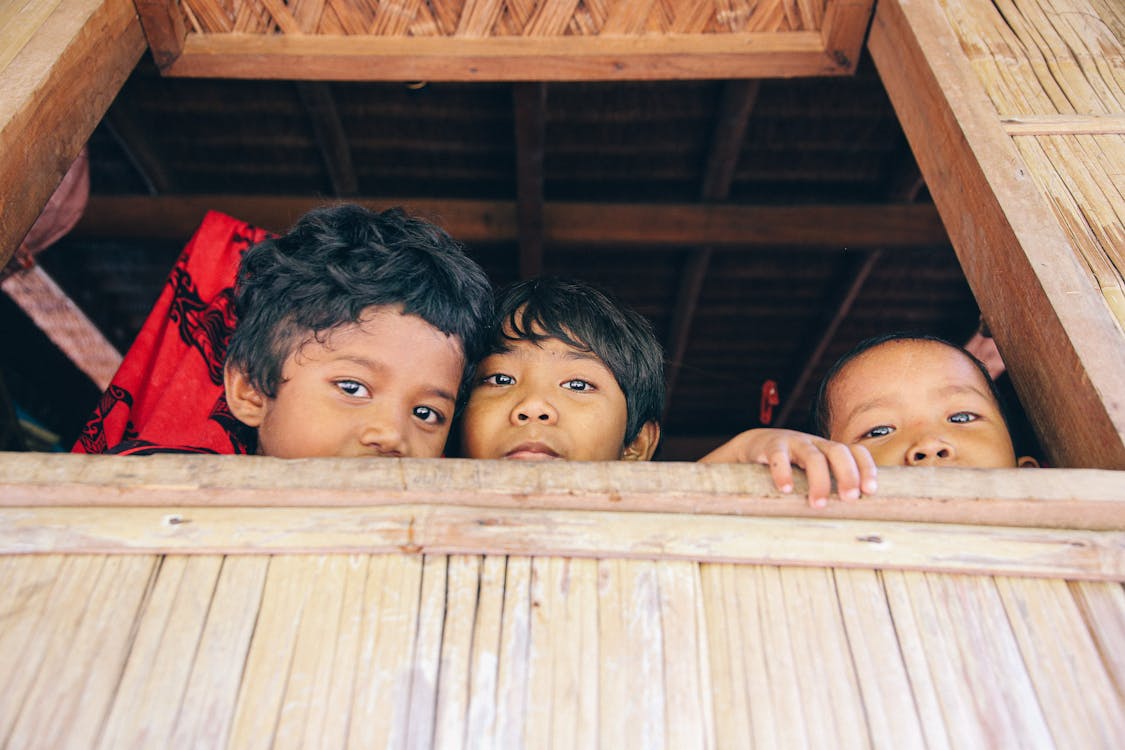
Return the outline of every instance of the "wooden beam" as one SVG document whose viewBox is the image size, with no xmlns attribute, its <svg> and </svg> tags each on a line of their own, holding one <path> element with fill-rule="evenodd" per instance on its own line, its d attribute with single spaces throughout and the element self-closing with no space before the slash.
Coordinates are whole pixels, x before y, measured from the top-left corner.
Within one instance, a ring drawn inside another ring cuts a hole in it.
<svg viewBox="0 0 1125 750">
<path fill-rule="evenodd" d="M 519 278 L 526 279 L 538 276 L 543 272 L 544 224 L 544 169 L 546 84 L 541 83 L 518 83 L 513 86 L 513 95 L 516 153 L 517 210 L 519 238 Z"/>
<path fill-rule="evenodd" d="M 1121 333 L 1104 300 L 1078 262 L 1076 251 L 1035 183 L 963 52 L 937 0 L 883 0 L 878 4 L 868 46 L 952 240 L 967 279 L 1012 374 L 1013 382 L 1052 465 L 1125 468 L 1125 347 Z"/>
<path fill-rule="evenodd" d="M 108 130 L 144 184 L 151 195 L 166 194 L 176 191 L 175 182 L 160 156 L 147 131 L 138 124 L 134 112 L 128 103 L 118 98 L 108 111 L 104 121 Z"/>
<path fill-rule="evenodd" d="M 308 116 L 335 194 L 338 198 L 353 196 L 358 192 L 358 180 L 354 169 L 349 142 L 343 129 L 329 83 L 298 81 L 295 85 L 302 105 Z"/>
<path fill-rule="evenodd" d="M 87 316 L 40 266 L 35 266 L 14 274 L 0 283 L 0 287 L 83 373 L 101 390 L 106 389 L 122 361 L 122 356 Z"/>
<path fill-rule="evenodd" d="M 134 0 L 153 59 L 160 70 L 165 70 L 177 60 L 183 51 L 187 30 L 180 4 L 177 0 Z"/>
<path fill-rule="evenodd" d="M 808 507 L 803 473 L 797 469 L 792 495 L 775 490 L 767 466 L 670 462 L 517 462 L 464 459 L 388 459 L 320 458 L 297 461 L 255 456 L 153 455 L 130 461 L 116 456 L 38 453 L 29 455 L 0 452 L 0 507 L 64 506 L 295 507 L 373 506 L 415 503 L 459 505 L 494 508 L 577 510 L 776 517 L 795 519 L 840 519 L 1125 531 L 1125 495 L 1121 472 L 1098 470 L 963 469 L 949 468 L 880 467 L 878 493 L 857 502 L 833 502 L 821 510 Z"/>
<path fill-rule="evenodd" d="M 673 204 L 547 203 L 544 207 L 544 242 L 557 245 L 634 246 L 649 248 L 653 246 L 690 247 L 707 244 L 718 252 L 757 247 L 799 247 L 837 252 L 842 248 L 932 249 L 949 243 L 934 206 L 873 204 L 849 205 L 760 206 Z M 307 211 L 326 201 L 306 196 L 263 196 L 211 194 L 191 196 L 91 196 L 86 213 L 71 235 L 76 237 L 185 239 L 193 233 L 206 211 L 213 208 L 272 230 L 285 230 Z M 459 240 L 477 242 L 510 242 L 517 238 L 516 207 L 514 201 L 390 198 L 354 198 L 357 203 L 379 209 L 400 205 L 438 222 Z"/>
<path fill-rule="evenodd" d="M 572 462 L 543 465 L 457 459 L 407 460 L 312 459 L 298 462 L 247 456 L 155 456 L 131 461 L 102 456 L 0 454 L 0 553 L 279 553 L 380 552 L 550 555 L 887 568 L 1115 580 L 1125 580 L 1125 517 L 1119 473 L 1100 471 L 977 470 L 893 468 L 882 471 L 880 493 L 859 503 L 834 503 L 824 510 L 810 509 L 802 497 L 777 493 L 764 466 Z"/>
<path fill-rule="evenodd" d="M 721 202 L 727 199 L 744 142 L 746 128 L 760 89 L 760 82 L 755 80 L 737 80 L 724 82 L 700 192 L 701 201 L 705 203 Z M 690 251 L 677 295 L 666 345 L 666 386 L 664 412 L 667 415 L 690 337 L 694 316 L 712 255 L 712 248 L 704 247 Z"/>
<path fill-rule="evenodd" d="M 490 37 L 486 38 L 215 34 L 188 34 L 181 55 L 163 72 L 171 76 L 225 78 L 361 81 L 495 81 L 657 80 L 761 78 L 846 75 L 852 71 L 826 52 L 820 31 L 623 36 Z"/>
<path fill-rule="evenodd" d="M 796 361 L 800 363 L 782 382 L 782 403 L 776 419 L 775 427 L 788 427 L 795 407 L 807 388 L 813 374 L 823 358 L 825 352 L 834 338 L 840 325 L 850 312 L 855 301 L 882 254 L 880 250 L 856 254 L 847 260 L 844 268 L 830 283 L 830 288 L 834 290 L 834 297 L 824 305 L 825 316 L 817 323 L 816 331 L 807 340 L 811 341 L 810 345 L 801 349 Z M 797 429 L 805 429 L 803 425 Z"/>
<path fill-rule="evenodd" d="M 0 185 L 3 192 L 3 208 L 0 212 L 0 267 L 6 264 L 78 154 L 144 50 L 144 38 L 132 3 L 127 0 L 63 0 L 26 40 L 19 51 L 0 72 Z M 0 48 L 11 42 L 0 29 Z"/>
<path fill-rule="evenodd" d="M 837 62 L 840 67 L 850 73 L 854 72 L 863 46 L 865 33 L 872 16 L 874 0 L 836 0 L 827 4 L 821 33 L 826 54 Z"/>
</svg>

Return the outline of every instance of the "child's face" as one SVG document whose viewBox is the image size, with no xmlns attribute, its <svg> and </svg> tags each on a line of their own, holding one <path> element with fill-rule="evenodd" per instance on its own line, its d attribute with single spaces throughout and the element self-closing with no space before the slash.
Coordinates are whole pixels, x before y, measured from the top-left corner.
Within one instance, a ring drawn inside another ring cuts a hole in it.
<svg viewBox="0 0 1125 750">
<path fill-rule="evenodd" d="M 465 454 L 471 458 L 535 460 L 562 459 L 593 461 L 620 459 L 624 457 L 624 440 L 628 416 L 626 398 L 611 370 L 593 353 L 580 350 L 552 337 L 537 343 L 525 340 L 511 341 L 509 351 L 488 356 L 479 364 L 463 419 L 462 441 Z"/>
<path fill-rule="evenodd" d="M 236 416 L 258 429 L 259 454 L 288 458 L 343 456 L 436 457 L 441 456 L 451 424 L 464 361 L 460 343 L 415 315 L 402 314 L 397 306 L 374 306 L 365 311 L 359 323 L 344 325 L 297 346 L 282 366 L 282 380 L 274 399 L 260 397 L 246 418 L 236 411 Z M 246 382 L 231 384 L 228 374 L 228 398 Z"/>
<path fill-rule="evenodd" d="M 867 446 L 877 465 L 921 465 L 996 468 L 1017 466 L 1012 441 L 998 406 L 980 370 L 960 352 L 938 342 L 913 340 L 891 341 L 868 350 L 846 364 L 832 381 L 828 389 L 829 431 L 831 440 Z"/>
</svg>

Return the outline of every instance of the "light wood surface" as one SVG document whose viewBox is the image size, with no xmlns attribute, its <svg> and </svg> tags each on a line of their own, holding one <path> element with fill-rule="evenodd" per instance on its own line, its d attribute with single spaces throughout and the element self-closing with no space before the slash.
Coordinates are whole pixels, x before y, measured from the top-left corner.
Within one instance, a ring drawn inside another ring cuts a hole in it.
<svg viewBox="0 0 1125 750">
<path fill-rule="evenodd" d="M 146 48 L 134 5 L 130 0 L 60 0 L 47 15 L 50 2 L 0 27 L 0 67 L 0 185 L 6 186 L 0 221 L 0 267 L 8 262 Z"/>
<path fill-rule="evenodd" d="M 1086 251 L 1102 225 L 1111 236 L 1114 223 L 1085 214 L 1083 204 L 1102 217 L 1110 215 L 1096 207 L 1111 199 L 1125 209 L 1117 188 L 1090 189 L 1085 181 L 1053 177 L 1060 189 L 1045 191 L 1033 149 L 1045 149 L 1039 138 L 1013 138 L 1006 131 L 1002 117 L 1059 113 L 1025 108 L 1024 87 L 991 85 L 1021 77 L 1063 90 L 1058 77 L 1077 87 L 1070 59 L 1033 65 L 1017 58 L 1016 44 L 1034 46 L 1049 24 L 1031 24 L 1023 42 L 1015 40 L 992 3 L 887 0 L 878 4 L 867 44 L 955 248 L 967 278 L 1052 465 L 1125 468 L 1125 402 L 1113 394 L 1125 393 L 1125 334 L 1100 288 L 1098 254 Z M 1120 148 L 1097 157 L 1079 147 L 1068 156 L 1055 158 L 1097 168 L 1125 159 Z M 1118 109 L 1091 110 L 1096 114 L 1120 114 Z M 1107 59 L 1113 59 L 1113 44 L 1105 47 Z M 1120 245 L 1120 220 L 1116 241 L 1109 249 Z M 1083 136 L 1121 140 L 1120 136 Z M 1000 94 L 1011 90 L 1010 101 Z"/>
</svg>

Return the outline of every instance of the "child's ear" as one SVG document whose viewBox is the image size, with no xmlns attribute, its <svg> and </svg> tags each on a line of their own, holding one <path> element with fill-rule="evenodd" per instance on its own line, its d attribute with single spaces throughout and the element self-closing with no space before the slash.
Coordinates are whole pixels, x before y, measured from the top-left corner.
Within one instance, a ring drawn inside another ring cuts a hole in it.
<svg viewBox="0 0 1125 750">
<path fill-rule="evenodd" d="M 658 423 L 651 421 L 645 423 L 641 428 L 636 438 L 624 450 L 620 460 L 646 461 L 650 460 L 655 452 L 660 436 L 660 428 Z"/>
<path fill-rule="evenodd" d="M 1017 459 L 1017 466 L 1020 468 L 1039 468 L 1040 466 L 1039 462 L 1034 458 L 1030 456 L 1022 456 Z"/>
<path fill-rule="evenodd" d="M 267 398 L 252 384 L 243 371 L 228 364 L 224 369 L 224 380 L 226 399 L 233 415 L 246 425 L 256 428 L 260 426 L 264 418 L 268 402 Z"/>
</svg>

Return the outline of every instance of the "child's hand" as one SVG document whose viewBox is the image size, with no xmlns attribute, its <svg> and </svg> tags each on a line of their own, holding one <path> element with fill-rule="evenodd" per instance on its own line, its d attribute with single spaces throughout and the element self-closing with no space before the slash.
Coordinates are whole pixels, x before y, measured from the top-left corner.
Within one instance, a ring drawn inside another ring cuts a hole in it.
<svg viewBox="0 0 1125 750">
<path fill-rule="evenodd" d="M 786 429 L 760 428 L 743 432 L 702 458 L 699 462 L 726 463 L 760 463 L 769 465 L 775 486 L 784 493 L 793 490 L 792 464 L 805 470 L 809 489 L 808 499 L 812 507 L 825 507 L 831 489 L 831 479 L 835 478 L 839 497 L 845 501 L 858 499 L 861 491 L 865 494 L 873 494 L 877 489 L 877 471 L 874 461 L 866 447 L 857 445 L 851 446 L 808 434 Z"/>
</svg>

